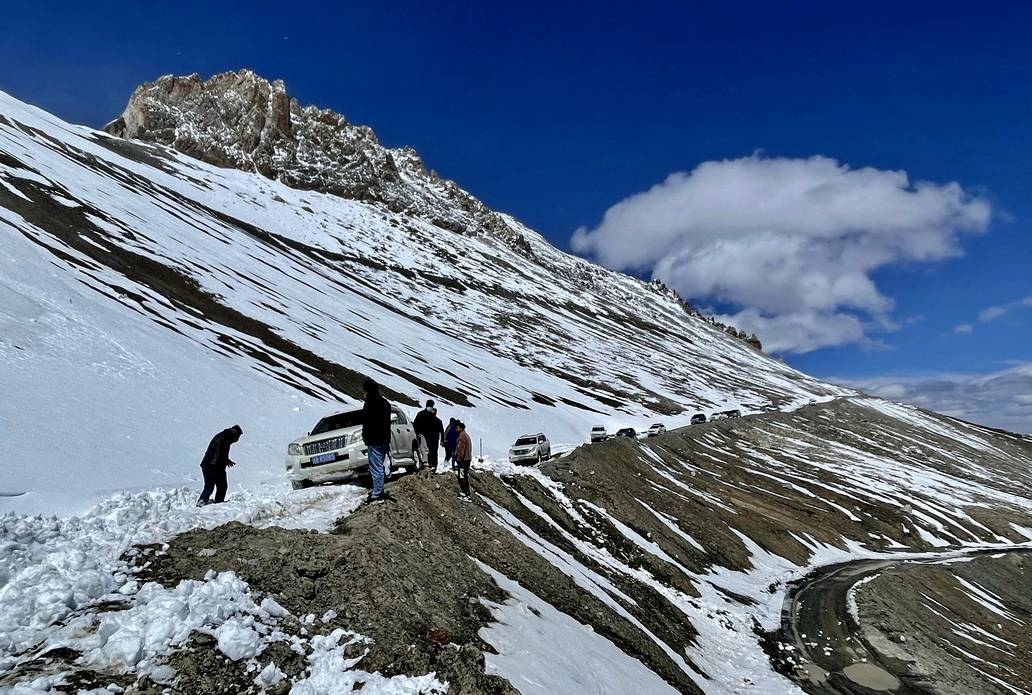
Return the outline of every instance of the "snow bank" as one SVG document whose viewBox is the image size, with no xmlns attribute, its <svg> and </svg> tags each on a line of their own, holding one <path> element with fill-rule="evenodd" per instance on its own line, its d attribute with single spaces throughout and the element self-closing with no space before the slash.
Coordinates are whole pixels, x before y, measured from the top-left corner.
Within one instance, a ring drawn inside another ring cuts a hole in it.
<svg viewBox="0 0 1032 695">
<path fill-rule="evenodd" d="M 322 487 L 293 491 L 284 483 L 245 487 L 234 491 L 225 504 L 195 508 L 197 489 L 177 488 L 118 494 L 81 515 L 63 519 L 7 513 L 0 516 L 0 567 L 4 567 L 0 589 L 0 669 L 10 662 L 12 656 L 46 639 L 52 625 L 107 595 L 123 596 L 137 591 L 120 556 L 134 545 L 160 543 L 178 533 L 197 527 L 210 528 L 233 520 L 260 526 L 306 527 L 326 530 L 337 517 L 352 512 L 363 500 L 366 491 L 352 486 Z"/>
</svg>

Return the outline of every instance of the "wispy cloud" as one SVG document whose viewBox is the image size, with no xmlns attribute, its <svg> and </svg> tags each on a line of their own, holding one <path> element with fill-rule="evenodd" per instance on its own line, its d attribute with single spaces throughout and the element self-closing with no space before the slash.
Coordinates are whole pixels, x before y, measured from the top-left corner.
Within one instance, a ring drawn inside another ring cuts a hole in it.
<svg viewBox="0 0 1032 695">
<path fill-rule="evenodd" d="M 1022 309 L 1032 308 L 1032 296 L 1028 296 L 1021 299 L 1001 305 L 988 307 L 980 312 L 978 316 L 979 321 L 985 323 L 991 322 L 1001 317 Z"/>
<path fill-rule="evenodd" d="M 1032 433 L 1032 362 L 1022 362 L 996 372 L 984 374 L 947 374 L 900 377 L 883 377 L 860 379 L 837 379 L 840 383 L 857 388 L 886 399 L 905 402 L 969 421 L 1022 433 Z"/>
<path fill-rule="evenodd" d="M 954 327 L 954 332 L 958 334 L 971 334 L 974 329 L 972 324 L 959 324 Z"/>
<path fill-rule="evenodd" d="M 729 322 L 756 333 L 774 352 L 804 352 L 825 346 L 867 341 L 869 332 L 892 330 L 893 299 L 877 289 L 871 274 L 879 268 L 899 262 L 930 262 L 961 255 L 960 235 L 984 231 L 991 217 L 991 205 L 954 183 L 912 182 L 905 172 L 868 168 L 854 169 L 831 158 L 817 156 L 805 159 L 753 157 L 703 163 L 691 172 L 672 174 L 662 183 L 611 206 L 596 229 L 580 228 L 571 239 L 572 248 L 616 269 L 647 270 L 689 299 L 720 302 L 735 308 Z"/>
</svg>

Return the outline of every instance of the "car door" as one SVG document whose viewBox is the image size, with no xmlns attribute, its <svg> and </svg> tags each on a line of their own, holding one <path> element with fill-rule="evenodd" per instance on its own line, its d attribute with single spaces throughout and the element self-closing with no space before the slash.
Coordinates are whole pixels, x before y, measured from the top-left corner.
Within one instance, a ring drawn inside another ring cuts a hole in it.
<svg viewBox="0 0 1032 695">
<path fill-rule="evenodd" d="M 404 414 L 400 409 L 392 408 L 391 419 L 391 452 L 392 458 L 408 458 L 410 454 L 409 450 L 411 442 L 411 437 L 405 442 L 405 430 L 410 427 Z"/>
<path fill-rule="evenodd" d="M 402 419 L 399 423 L 398 436 L 398 444 L 400 455 L 404 458 L 411 458 L 415 461 L 417 456 L 412 447 L 413 442 L 417 439 L 412 422 L 402 413 Z"/>
</svg>

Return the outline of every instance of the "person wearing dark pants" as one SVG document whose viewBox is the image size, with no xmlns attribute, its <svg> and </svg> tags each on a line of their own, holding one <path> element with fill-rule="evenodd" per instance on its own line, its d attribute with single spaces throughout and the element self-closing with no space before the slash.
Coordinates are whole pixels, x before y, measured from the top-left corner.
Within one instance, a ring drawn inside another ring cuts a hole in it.
<svg viewBox="0 0 1032 695">
<path fill-rule="evenodd" d="M 458 421 L 456 418 L 450 418 L 449 424 L 444 433 L 442 444 L 445 450 L 445 462 L 451 465 L 452 470 L 456 470 L 457 468 L 454 456 L 454 452 L 458 436 L 458 431 L 456 425 Z"/>
<path fill-rule="evenodd" d="M 363 408 L 362 438 L 367 447 L 370 474 L 372 478 L 372 489 L 369 495 L 369 501 L 377 502 L 389 497 L 384 488 L 385 469 L 384 462 L 389 452 L 391 437 L 391 405 L 381 394 L 379 384 L 371 378 L 364 381 L 363 386 L 365 397 Z"/>
<path fill-rule="evenodd" d="M 438 463 L 438 448 L 444 436 L 443 422 L 437 416 L 434 400 L 427 400 L 425 408 L 418 413 L 414 419 L 413 424 L 415 433 L 425 439 L 428 451 L 426 463 L 431 470 L 436 471 Z"/>
<path fill-rule="evenodd" d="M 457 422 L 456 427 L 459 434 L 456 442 L 456 446 L 454 454 L 458 469 L 458 478 L 460 489 L 460 499 L 467 500 L 470 498 L 469 474 L 472 457 L 472 446 L 470 437 L 466 432 L 465 423 Z"/>
<path fill-rule="evenodd" d="M 210 497 L 213 491 L 215 492 L 214 504 L 224 502 L 228 485 L 226 469 L 236 465 L 229 457 L 230 447 L 237 442 L 242 434 L 242 430 L 238 424 L 220 432 L 213 437 L 208 446 L 201 463 L 204 485 L 196 506 L 203 506 L 211 503 Z"/>
</svg>

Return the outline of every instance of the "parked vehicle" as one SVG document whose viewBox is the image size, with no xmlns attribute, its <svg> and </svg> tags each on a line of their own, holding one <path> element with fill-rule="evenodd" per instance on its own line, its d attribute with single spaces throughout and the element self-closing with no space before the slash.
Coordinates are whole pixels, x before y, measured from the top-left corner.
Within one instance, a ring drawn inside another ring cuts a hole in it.
<svg viewBox="0 0 1032 695">
<path fill-rule="evenodd" d="M 341 480 L 364 472 L 368 466 L 367 449 L 361 438 L 363 413 L 360 409 L 328 416 L 319 421 L 308 436 L 296 439 L 288 445 L 286 459 L 287 476 L 296 490 L 313 484 Z M 391 431 L 390 458 L 392 466 L 418 468 L 423 464 L 416 435 L 410 421 L 400 408 L 391 405 Z"/>
<path fill-rule="evenodd" d="M 699 413 L 692 416 L 690 422 L 691 425 L 701 424 L 706 422 L 706 414 Z"/>
<path fill-rule="evenodd" d="M 637 434 L 634 428 L 629 427 L 620 429 L 616 432 L 616 437 L 625 437 L 635 439 L 637 438 Z"/>
<path fill-rule="evenodd" d="M 661 423 L 653 423 L 644 434 L 648 437 L 658 436 L 666 432 L 666 427 Z"/>
<path fill-rule="evenodd" d="M 731 410 L 717 412 L 712 415 L 711 420 L 714 420 L 730 418 L 736 418 L 741 416 L 741 413 L 739 409 L 729 409 Z"/>
<path fill-rule="evenodd" d="M 591 429 L 590 440 L 592 442 L 598 442 L 606 440 L 608 438 L 608 434 L 605 427 L 601 426 L 596 426 Z"/>
<path fill-rule="evenodd" d="M 509 451 L 509 461 L 514 464 L 527 463 L 539 463 L 551 457 L 550 443 L 543 433 L 528 435 L 519 437 Z"/>
<path fill-rule="evenodd" d="M 815 406 L 817 405 L 817 401 L 814 399 L 810 399 L 808 403 L 809 406 Z"/>
</svg>

